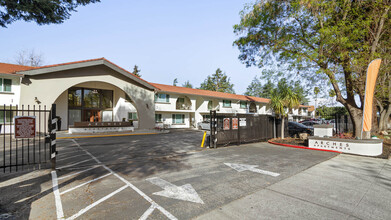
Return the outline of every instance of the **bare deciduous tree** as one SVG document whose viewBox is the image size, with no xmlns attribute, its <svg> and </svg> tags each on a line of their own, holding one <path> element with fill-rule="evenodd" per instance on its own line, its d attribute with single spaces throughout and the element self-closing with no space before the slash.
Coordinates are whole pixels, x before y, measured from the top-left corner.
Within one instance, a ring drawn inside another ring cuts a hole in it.
<svg viewBox="0 0 391 220">
<path fill-rule="evenodd" d="M 32 50 L 22 50 L 18 52 L 16 57 L 15 58 L 15 63 L 19 65 L 30 66 L 35 66 L 33 67 L 42 66 L 44 62 L 43 55 L 42 53 L 36 53 L 34 49 Z"/>
</svg>

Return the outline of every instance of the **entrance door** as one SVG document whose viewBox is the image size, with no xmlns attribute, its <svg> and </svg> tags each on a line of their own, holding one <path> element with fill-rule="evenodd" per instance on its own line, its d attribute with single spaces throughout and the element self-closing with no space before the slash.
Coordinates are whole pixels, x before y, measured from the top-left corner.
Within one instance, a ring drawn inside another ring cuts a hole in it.
<svg viewBox="0 0 391 220">
<path fill-rule="evenodd" d="M 101 122 L 101 117 L 100 110 L 94 110 L 87 109 L 83 110 L 83 121 L 96 122 Z"/>
</svg>

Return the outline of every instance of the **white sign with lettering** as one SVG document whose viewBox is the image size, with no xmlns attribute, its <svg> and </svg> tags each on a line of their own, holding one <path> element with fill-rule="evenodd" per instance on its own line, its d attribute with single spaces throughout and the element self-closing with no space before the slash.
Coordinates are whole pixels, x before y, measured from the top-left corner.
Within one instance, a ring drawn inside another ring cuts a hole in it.
<svg viewBox="0 0 391 220">
<path fill-rule="evenodd" d="M 371 156 L 377 156 L 381 154 L 383 149 L 382 145 L 382 141 L 377 139 L 373 140 L 352 140 L 350 141 L 345 139 L 329 138 L 325 138 L 309 137 L 309 148 L 314 148 L 319 149 L 339 151 L 341 152 L 360 155 Z"/>
<path fill-rule="evenodd" d="M 240 118 L 239 121 L 239 126 L 244 127 L 246 126 L 246 118 Z"/>
</svg>

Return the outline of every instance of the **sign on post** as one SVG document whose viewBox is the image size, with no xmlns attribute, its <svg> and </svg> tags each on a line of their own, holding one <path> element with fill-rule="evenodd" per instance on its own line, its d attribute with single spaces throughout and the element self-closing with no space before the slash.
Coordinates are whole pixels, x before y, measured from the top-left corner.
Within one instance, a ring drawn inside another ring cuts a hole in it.
<svg viewBox="0 0 391 220">
<path fill-rule="evenodd" d="M 36 117 L 34 116 L 15 116 L 14 121 L 15 119 L 14 127 L 15 125 L 15 138 L 33 138 L 35 137 L 36 129 Z"/>
<path fill-rule="evenodd" d="M 246 118 L 240 118 L 240 120 L 239 124 L 241 127 L 245 127 L 246 125 Z"/>
<path fill-rule="evenodd" d="M 230 118 L 224 118 L 223 121 L 223 130 L 230 130 Z"/>
<path fill-rule="evenodd" d="M 233 130 L 237 130 L 238 128 L 238 118 L 232 118 L 232 128 Z"/>
</svg>

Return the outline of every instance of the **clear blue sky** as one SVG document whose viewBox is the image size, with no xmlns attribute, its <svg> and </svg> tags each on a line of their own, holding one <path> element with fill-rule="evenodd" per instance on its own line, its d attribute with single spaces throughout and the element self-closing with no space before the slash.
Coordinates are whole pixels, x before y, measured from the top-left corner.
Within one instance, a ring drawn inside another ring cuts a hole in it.
<svg viewBox="0 0 391 220">
<path fill-rule="evenodd" d="M 245 4 L 252 2 L 248 0 L 199 0 L 195 1 L 183 0 L 147 0 L 143 1 L 129 0 L 102 0 L 101 3 L 93 4 L 77 8 L 78 12 L 73 12 L 70 19 L 59 25 L 55 24 L 40 26 L 33 22 L 28 23 L 20 21 L 11 24 L 6 28 L 1 28 L 0 55 L 0 62 L 13 62 L 18 51 L 34 49 L 44 55 L 44 64 L 53 64 L 95 58 L 104 57 L 126 69 L 132 71 L 135 64 L 139 65 L 142 77 L 147 81 L 166 84 L 171 84 L 177 77 L 180 85 L 188 79 L 196 88 L 209 75 L 215 72 L 216 68 L 221 68 L 231 79 L 237 94 L 242 94 L 255 75 L 260 75 L 260 69 L 254 67 L 248 68 L 238 60 L 239 50 L 231 44 L 237 38 L 233 32 L 233 25 L 240 21 L 239 13 L 243 8 Z"/>
</svg>

